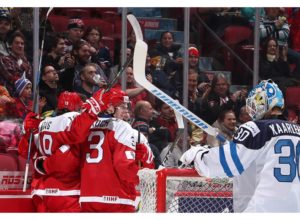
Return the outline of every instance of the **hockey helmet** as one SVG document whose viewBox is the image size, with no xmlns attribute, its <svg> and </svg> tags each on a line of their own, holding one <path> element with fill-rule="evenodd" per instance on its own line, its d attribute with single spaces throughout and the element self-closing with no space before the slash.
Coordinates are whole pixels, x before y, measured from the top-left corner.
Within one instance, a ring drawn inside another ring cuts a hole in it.
<svg viewBox="0 0 300 220">
<path fill-rule="evenodd" d="M 126 93 L 119 88 L 112 87 L 109 91 L 105 92 L 105 89 L 98 90 L 98 91 L 93 94 L 93 98 L 97 100 L 102 100 L 103 103 L 111 104 L 114 107 L 116 107 L 124 103 L 129 103 L 129 98 Z"/>
<path fill-rule="evenodd" d="M 110 91 L 111 95 L 110 97 L 111 97 L 110 103 L 115 107 L 117 107 L 122 104 L 124 103 L 128 104 L 130 102 L 129 99 L 129 98 L 125 92 L 120 89 L 116 88 L 112 88 Z"/>
<path fill-rule="evenodd" d="M 83 103 L 79 95 L 75 92 L 70 92 L 67 91 L 63 92 L 59 95 L 57 107 L 58 110 L 62 110 L 65 109 L 69 111 L 78 111 L 81 107 Z"/>
<path fill-rule="evenodd" d="M 253 120 L 258 120 L 263 118 L 267 112 L 271 111 L 274 107 L 279 107 L 277 108 L 283 109 L 284 107 L 284 100 L 282 92 L 279 88 L 277 84 L 272 81 L 273 80 L 267 79 L 269 80 L 264 80 L 260 82 L 257 86 L 250 91 L 246 100 L 246 103 L 247 111 Z"/>
</svg>

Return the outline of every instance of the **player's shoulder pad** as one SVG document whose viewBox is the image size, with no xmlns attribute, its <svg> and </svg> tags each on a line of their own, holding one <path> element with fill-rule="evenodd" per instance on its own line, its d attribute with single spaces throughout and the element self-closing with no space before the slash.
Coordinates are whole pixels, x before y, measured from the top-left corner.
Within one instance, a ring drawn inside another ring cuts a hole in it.
<svg viewBox="0 0 300 220">
<path fill-rule="evenodd" d="M 77 115 L 78 117 L 79 113 L 77 112 L 69 112 L 58 116 L 52 117 L 48 117 L 41 122 L 39 126 L 39 132 L 41 132 L 45 130 L 50 130 L 53 132 L 57 132 L 65 130 L 72 122 Z"/>
<path fill-rule="evenodd" d="M 114 133 L 114 136 L 117 141 L 118 139 L 118 142 L 134 150 L 136 149 L 137 138 L 136 134 L 134 130 L 129 123 L 122 120 L 120 120 L 116 119 L 118 120 L 113 120 L 111 123 L 112 126 L 111 129 Z"/>
<path fill-rule="evenodd" d="M 244 146 L 249 149 L 260 149 L 264 144 L 265 143 L 261 143 L 261 141 L 260 137 L 262 133 L 262 131 L 258 125 L 255 122 L 251 121 L 240 126 L 238 130 L 236 132 L 233 138 L 233 142 L 240 144 Z"/>
<path fill-rule="evenodd" d="M 254 137 L 261 132 L 260 131 L 260 130 L 256 123 L 252 121 L 248 121 L 250 122 L 246 122 L 246 123 L 241 125 L 238 130 L 243 129 L 245 129 L 249 131 L 252 135 L 252 137 Z"/>
</svg>

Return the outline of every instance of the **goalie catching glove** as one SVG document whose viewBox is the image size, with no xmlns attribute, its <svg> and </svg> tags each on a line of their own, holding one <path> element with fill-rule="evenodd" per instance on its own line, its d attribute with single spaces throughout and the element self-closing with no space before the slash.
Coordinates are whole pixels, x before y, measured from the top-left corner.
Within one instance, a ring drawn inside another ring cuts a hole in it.
<svg viewBox="0 0 300 220">
<path fill-rule="evenodd" d="M 119 105 L 124 102 L 128 102 L 128 96 L 126 96 L 126 93 L 119 89 L 113 88 L 112 87 L 109 91 L 105 92 L 105 89 L 97 90 L 99 91 L 95 92 L 93 96 L 84 103 L 82 108 L 89 112 L 89 113 L 93 114 L 97 116 L 100 113 L 105 111 L 112 105 L 113 107 L 117 107 Z"/>
</svg>

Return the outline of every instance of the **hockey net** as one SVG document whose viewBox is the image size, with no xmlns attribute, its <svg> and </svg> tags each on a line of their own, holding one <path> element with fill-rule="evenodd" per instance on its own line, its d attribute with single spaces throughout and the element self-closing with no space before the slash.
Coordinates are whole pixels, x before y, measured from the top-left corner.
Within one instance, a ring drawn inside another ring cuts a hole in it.
<svg viewBox="0 0 300 220">
<path fill-rule="evenodd" d="M 155 212 L 188 213 L 208 213 L 233 212 L 232 187 L 232 180 L 228 178 L 208 178 L 199 176 L 194 169 L 175 169 L 177 168 L 169 169 L 165 168 L 159 170 L 143 169 L 138 172 L 140 181 L 139 188 L 141 196 L 141 201 L 139 209 L 139 212 Z"/>
</svg>

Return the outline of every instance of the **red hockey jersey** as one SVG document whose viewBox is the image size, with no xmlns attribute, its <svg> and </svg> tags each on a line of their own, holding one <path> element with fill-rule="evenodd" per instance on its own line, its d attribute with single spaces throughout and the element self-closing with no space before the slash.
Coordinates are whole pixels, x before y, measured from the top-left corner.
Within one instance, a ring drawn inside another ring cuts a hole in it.
<svg viewBox="0 0 300 220">
<path fill-rule="evenodd" d="M 137 140 L 134 131 L 128 123 L 121 120 L 113 119 L 98 119 L 93 125 L 90 131 L 90 133 L 85 143 L 83 143 L 81 178 L 81 191 L 80 200 L 81 204 L 86 203 L 91 203 L 95 204 L 95 207 L 100 207 L 100 209 L 95 208 L 93 211 L 121 211 L 119 210 L 104 210 L 107 204 L 124 205 L 128 205 L 133 207 L 136 196 L 136 192 L 135 187 L 138 183 L 138 167 L 135 160 L 135 148 Z"/>
</svg>

